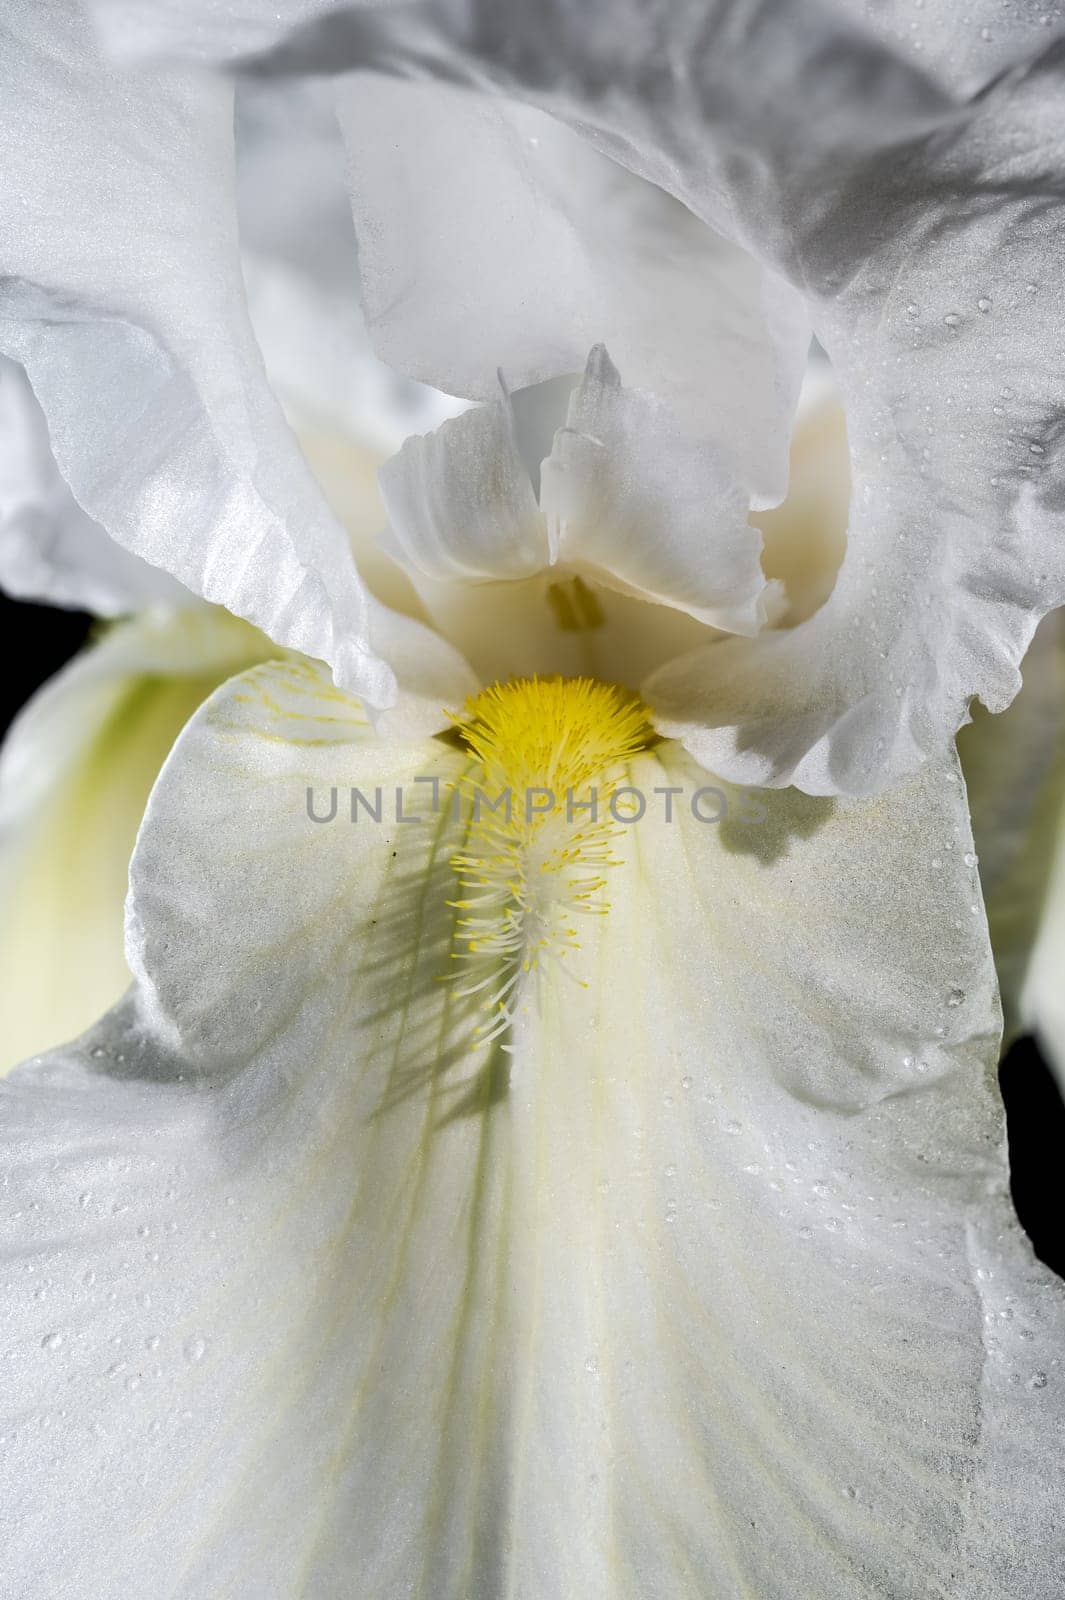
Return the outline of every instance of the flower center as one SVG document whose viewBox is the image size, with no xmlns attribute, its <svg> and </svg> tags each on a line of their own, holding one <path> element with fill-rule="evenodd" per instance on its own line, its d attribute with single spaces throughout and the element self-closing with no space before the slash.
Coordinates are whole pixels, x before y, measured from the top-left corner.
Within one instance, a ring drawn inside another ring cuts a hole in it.
<svg viewBox="0 0 1065 1600">
<path fill-rule="evenodd" d="M 549 960 L 557 960 L 580 947 L 577 924 L 580 915 L 603 915 L 610 907 L 603 895 L 607 870 L 619 864 L 612 845 L 620 832 L 615 801 L 626 761 L 645 747 L 654 736 L 645 707 L 625 689 L 584 678 L 529 677 L 493 685 L 469 700 L 455 727 L 475 761 L 463 785 L 470 811 L 466 846 L 451 859 L 461 882 L 453 957 L 466 964 L 464 995 L 480 995 L 485 1019 L 475 1032 L 483 1045 L 505 1033 L 515 1018 L 523 978 Z"/>
</svg>

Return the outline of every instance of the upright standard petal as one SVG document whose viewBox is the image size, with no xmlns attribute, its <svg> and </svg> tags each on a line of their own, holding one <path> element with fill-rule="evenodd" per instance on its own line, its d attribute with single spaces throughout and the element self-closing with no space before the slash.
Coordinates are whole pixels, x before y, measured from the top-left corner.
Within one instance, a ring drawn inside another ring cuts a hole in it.
<svg viewBox="0 0 1065 1600">
<path fill-rule="evenodd" d="M 797 785 L 813 793 L 870 793 L 942 753 L 975 696 L 1000 711 L 1020 687 L 1018 666 L 1041 614 L 1065 598 L 1065 561 L 1057 531 L 1065 496 L 1060 450 L 1065 430 L 1057 357 L 1063 332 L 1061 287 L 1065 46 L 1050 28 L 1042 55 L 1025 59 L 964 105 L 842 12 L 817 0 L 726 0 L 661 8 L 620 0 L 570 8 L 549 4 L 470 5 L 347 10 L 291 36 L 267 66 L 273 71 L 348 65 L 426 76 L 509 102 L 525 101 L 570 123 L 599 150 L 670 193 L 713 230 L 741 245 L 801 290 L 842 385 L 856 474 L 847 557 L 829 606 L 786 638 L 734 643 L 665 675 L 655 689 L 664 724 L 709 766 L 744 781 Z M 401 312 L 421 325 L 414 299 Z"/>
<path fill-rule="evenodd" d="M 535 108 L 486 102 L 441 85 L 412 85 L 360 74 L 337 85 L 338 111 L 348 144 L 367 322 L 379 353 L 392 365 L 454 393 L 490 399 L 498 364 L 513 388 L 582 368 L 589 347 L 605 341 L 632 385 L 661 394 L 694 432 L 704 432 L 713 418 L 735 473 L 764 505 L 782 499 L 786 481 L 787 438 L 809 340 L 809 323 L 800 299 L 775 273 L 740 247 L 706 227 L 664 190 L 637 177 Z"/>
<path fill-rule="evenodd" d="M 890 798 L 858 804 L 769 795 L 763 819 L 731 813 L 714 828 L 703 773 L 668 744 L 627 764 L 632 790 L 683 797 L 624 829 L 604 915 L 590 917 L 570 978 L 547 967 L 515 1011 L 509 1054 L 470 1047 L 481 1000 L 444 981 L 459 928 L 450 852 L 470 839 L 470 807 L 432 809 L 432 779 L 460 782 L 472 756 L 439 741 L 403 748 L 378 744 L 358 710 L 310 666 L 261 669 L 223 689 L 187 730 L 153 795 L 133 874 L 131 925 L 142 997 L 81 1042 L 3 1086 L 6 1193 L 13 1208 L 3 1494 L 13 1530 L 2 1557 L 10 1586 L 30 1600 L 63 1592 L 261 1600 L 298 1593 L 533 1600 L 564 1595 L 855 1599 L 1054 1600 L 1064 1567 L 1055 1466 L 1062 1415 L 1064 1293 L 1034 1263 L 1008 1212 L 993 1075 L 998 1018 L 957 773 L 929 772 Z M 349 787 L 388 810 L 350 821 Z M 954 845 L 940 871 L 927 858 L 938 840 Z M 422 821 L 400 822 L 395 788 Z"/>
<path fill-rule="evenodd" d="M 7 183 L 16 195 L 0 256 L 5 277 L 0 302 L 0 345 L 24 365 L 45 413 L 57 462 L 80 505 L 120 543 L 181 579 L 190 589 L 257 623 L 278 642 L 329 660 L 340 675 L 384 706 L 394 693 L 393 679 L 367 643 L 365 596 L 347 547 L 268 388 L 244 304 L 233 188 L 233 93 L 221 80 L 164 73 L 123 74 L 100 61 L 80 7 L 68 2 L 45 8 L 20 0 L 7 12 L 0 87 Z"/>
<path fill-rule="evenodd" d="M 455 394 L 491 399 L 499 362 L 514 388 L 580 368 L 590 345 L 605 340 L 633 384 L 662 394 L 694 430 L 702 432 L 712 411 L 720 412 L 735 470 L 762 505 L 778 502 L 785 489 L 788 431 L 809 343 L 809 320 L 800 297 L 770 266 L 699 222 L 660 185 L 642 180 L 533 107 L 477 101 L 442 84 L 418 85 L 359 75 L 337 85 L 338 110 L 348 145 L 367 321 L 377 350 L 390 365 Z M 114 53 L 235 62 L 274 76 L 290 70 L 332 73 L 361 63 L 378 38 L 372 6 L 330 8 L 312 3 L 219 19 L 213 8 L 157 6 L 95 0 L 92 8 Z M 414 8 L 404 8 L 398 26 L 410 22 Z"/>
<path fill-rule="evenodd" d="M 271 384 L 303 441 L 307 431 L 341 433 L 384 456 L 399 448 L 408 433 L 428 429 L 464 408 L 466 404 L 404 377 L 374 356 L 362 309 L 358 252 L 348 196 L 345 148 L 334 110 L 331 84 L 321 79 L 291 81 L 243 79 L 236 86 L 236 190 L 242 268 L 251 319 Z"/>
</svg>

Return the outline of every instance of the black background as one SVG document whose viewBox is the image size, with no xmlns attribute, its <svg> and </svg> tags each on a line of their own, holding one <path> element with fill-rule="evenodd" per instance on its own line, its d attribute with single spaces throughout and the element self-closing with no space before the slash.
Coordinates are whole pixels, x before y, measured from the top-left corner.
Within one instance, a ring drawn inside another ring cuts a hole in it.
<svg viewBox="0 0 1065 1600">
<path fill-rule="evenodd" d="M 1065 1108 L 1054 1081 L 1032 1040 L 1024 1039 L 1013 1047 L 1001 1066 L 1000 1079 L 1007 1112 L 1013 1196 L 1018 1215 L 1042 1260 L 1065 1279 Z M 0 620 L 7 664 L 0 707 L 0 730 L 4 727 L 34 690 L 64 664 L 86 640 L 94 619 L 82 613 L 21 603 L 0 596 Z M 1065 984 L 1065 956 L 1063 952 L 1062 980 Z M 18 930 L 4 930 L 9 938 Z"/>
</svg>

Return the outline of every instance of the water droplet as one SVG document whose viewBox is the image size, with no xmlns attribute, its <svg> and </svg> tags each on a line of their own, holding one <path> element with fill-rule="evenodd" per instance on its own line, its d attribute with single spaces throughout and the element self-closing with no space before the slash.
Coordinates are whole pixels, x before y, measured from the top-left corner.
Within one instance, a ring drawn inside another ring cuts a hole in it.
<svg viewBox="0 0 1065 1600">
<path fill-rule="evenodd" d="M 207 1346 L 206 1340 L 199 1336 L 186 1339 L 183 1349 L 185 1357 L 190 1363 L 197 1363 L 202 1360 L 206 1352 Z"/>
<path fill-rule="evenodd" d="M 946 326 L 953 329 L 958 327 L 962 320 L 960 315 L 955 312 L 949 312 L 943 317 L 943 321 Z"/>
<path fill-rule="evenodd" d="M 965 999 L 965 990 L 955 986 L 949 990 L 946 1003 L 949 1008 L 955 1009 L 961 1006 Z"/>
<path fill-rule="evenodd" d="M 1041 456 L 1045 454 L 1045 447 L 1038 443 L 1034 442 L 1029 445 L 1030 453 L 1037 456 Z"/>
<path fill-rule="evenodd" d="M 48 1334 L 41 1340 L 41 1348 L 48 1350 L 54 1350 L 59 1348 L 63 1342 L 63 1336 L 61 1332 L 56 1331 Z"/>
<path fill-rule="evenodd" d="M 831 1217 L 825 1220 L 824 1226 L 826 1230 L 834 1233 L 842 1231 L 843 1223 L 839 1218 Z"/>
<path fill-rule="evenodd" d="M 1033 1374 L 1028 1382 L 1029 1389 L 1041 1389 L 1046 1387 L 1048 1382 L 1047 1373 L 1040 1371 Z"/>
<path fill-rule="evenodd" d="M 985 314 L 989 313 L 993 304 L 987 296 L 982 296 L 977 299 L 977 306 L 980 311 Z"/>
</svg>

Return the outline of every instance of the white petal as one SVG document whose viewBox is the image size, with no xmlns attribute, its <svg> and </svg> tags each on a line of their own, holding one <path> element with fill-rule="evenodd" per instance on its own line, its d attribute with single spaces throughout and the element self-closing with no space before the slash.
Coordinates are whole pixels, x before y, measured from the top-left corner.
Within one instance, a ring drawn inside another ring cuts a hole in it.
<svg viewBox="0 0 1065 1600">
<path fill-rule="evenodd" d="M 80 507 L 63 480 L 51 452 L 45 420 L 21 366 L 0 355 L 0 586 L 16 597 L 86 609 L 101 615 L 116 615 L 151 603 L 190 604 L 193 598 L 177 581 L 121 549 Z"/>
<path fill-rule="evenodd" d="M 629 831 L 606 918 L 593 918 L 575 983 L 551 980 L 517 1030 L 512 1070 L 472 1053 L 455 986 L 438 982 L 452 943 L 448 826 L 309 822 L 302 805 L 308 780 L 407 784 L 425 763 L 454 773 L 456 751 L 373 746 L 354 709 L 312 670 L 273 670 L 229 687 L 197 718 L 156 789 L 141 846 L 139 948 L 180 1057 L 131 1012 L 2 1091 L 13 1248 L 8 1269 L 8 1421 L 0 1487 L 12 1525 L 4 1560 L 26 1600 L 63 1592 L 238 1600 L 351 1593 L 464 1600 L 571 1595 L 863 1600 L 942 1593 L 954 1600 L 1054 1600 L 1064 1548 L 1054 1463 L 1062 1415 L 1063 1291 L 1034 1266 L 1007 1212 L 993 1076 L 996 1015 L 983 919 L 954 913 L 973 888 L 962 790 L 954 773 L 929 775 L 890 799 L 857 805 L 772 795 L 764 823 L 637 825 Z M 633 764 L 633 782 L 701 782 L 689 760 L 666 748 Z M 955 842 L 948 872 L 928 872 L 929 840 Z"/>
<path fill-rule="evenodd" d="M 624 388 L 605 350 L 598 346 L 589 359 L 585 377 L 571 399 L 568 416 L 543 467 L 540 496 L 556 560 L 591 568 L 603 583 L 683 611 L 709 626 L 741 633 L 755 633 L 765 620 L 765 582 L 760 563 L 761 537 L 747 522 L 749 495 L 733 478 L 716 442 L 686 437 L 670 413 L 650 396 Z"/>
<path fill-rule="evenodd" d="M 1056 355 L 1061 339 L 1059 156 L 1065 116 L 1060 49 L 1001 79 L 963 111 L 898 57 L 816 9 L 737 3 L 708 8 L 695 27 L 684 9 L 664 19 L 632 4 L 612 8 L 610 28 L 588 29 L 575 14 L 522 6 L 505 29 L 473 24 L 464 43 L 470 76 L 498 79 L 597 130 L 600 141 L 647 175 L 669 170 L 669 184 L 707 223 L 733 232 L 804 286 L 843 392 L 856 474 L 847 556 L 829 606 L 787 637 L 733 643 L 664 675 L 651 689 L 664 731 L 682 738 L 705 765 L 747 782 L 796 783 L 811 792 L 869 792 L 943 751 L 975 696 L 1000 711 L 1019 687 L 1018 665 L 1040 615 L 1065 597 L 1065 556 L 1059 534 L 1065 421 Z M 662 70 L 640 71 L 649 53 Z"/>
<path fill-rule="evenodd" d="M 123 954 L 123 910 L 130 855 L 151 786 L 183 724 L 218 683 L 273 650 L 268 641 L 244 624 L 207 608 L 174 616 L 153 613 L 118 625 L 82 653 L 28 703 L 0 747 L 0 915 L 8 932 L 0 949 L 0 1014 L 5 1022 L 0 1071 L 85 1029 L 122 995 L 131 979 Z"/>
<path fill-rule="evenodd" d="M 786 481 L 787 434 L 809 341 L 808 319 L 799 297 L 779 276 L 725 238 L 700 226 L 657 185 L 639 181 L 531 107 L 479 105 L 454 91 L 362 78 L 338 85 L 341 118 L 348 138 L 367 316 L 377 349 L 389 364 L 453 393 L 491 399 L 499 364 L 514 388 L 581 367 L 590 345 L 605 340 L 633 384 L 665 395 L 685 421 L 701 430 L 715 410 L 736 471 L 760 505 L 780 500 Z M 272 73 L 344 71 L 380 41 L 372 6 L 338 11 L 322 0 L 289 0 L 282 8 L 227 7 L 222 15 L 211 3 L 143 5 L 136 0 L 89 0 L 109 49 L 117 55 L 237 62 Z"/>
<path fill-rule="evenodd" d="M 230 86 L 206 76 L 117 72 L 96 62 L 87 30 L 77 11 L 19 3 L 11 12 L 0 86 L 9 182 L 21 201 L 8 220 L 2 305 L 5 349 L 25 365 L 44 411 L 59 468 L 80 504 L 119 542 L 180 578 L 187 586 L 263 627 L 276 641 L 328 660 L 345 680 L 358 683 L 375 704 L 388 704 L 394 688 L 389 669 L 374 658 L 365 637 L 365 597 L 344 538 L 317 489 L 266 382 L 244 305 L 233 190 L 233 98 Z"/>
<path fill-rule="evenodd" d="M 1003 76 L 963 108 L 936 83 L 836 12 L 802 0 L 785 8 L 748 0 L 661 11 L 621 0 L 590 26 L 585 12 L 548 5 L 474 8 L 434 38 L 407 13 L 358 14 L 289 42 L 287 61 L 320 61 L 327 36 L 334 61 L 428 74 L 543 105 L 642 177 L 667 188 L 709 227 L 734 239 L 802 288 L 843 391 L 856 472 L 847 561 L 828 608 L 785 639 L 729 644 L 657 685 L 664 724 L 712 767 L 747 781 L 797 784 L 812 792 L 870 792 L 943 752 L 973 698 L 1002 710 L 1019 687 L 1018 665 L 1040 615 L 1065 597 L 1065 559 L 1057 533 L 1063 496 L 1060 463 L 1065 427 L 1056 357 L 1061 340 L 1059 158 L 1065 112 L 1059 47 Z M 428 91 L 399 85 L 394 95 L 409 93 L 412 119 Z M 487 121 L 492 108 L 466 108 L 462 115 Z"/>
<path fill-rule="evenodd" d="M 385 456 L 397 450 L 409 433 L 431 428 L 466 405 L 390 370 L 374 355 L 359 302 L 359 267 L 346 178 L 346 154 L 333 107 L 331 86 L 322 79 L 287 81 L 245 79 L 237 84 L 236 169 L 241 258 L 250 316 L 272 386 L 299 432 L 340 432 Z"/>
<path fill-rule="evenodd" d="M 1039 0 L 1025 0 L 1006 9 L 998 0 L 968 0 L 963 14 L 948 0 L 923 0 L 919 6 L 912 0 L 835 0 L 840 8 L 879 33 L 890 47 L 913 53 L 914 63 L 960 95 L 971 95 L 986 86 L 994 77 L 1040 50 L 1062 31 L 1065 17 Z"/>
<path fill-rule="evenodd" d="M 411 437 L 379 473 L 381 490 L 391 529 L 385 548 L 416 575 L 451 582 L 523 578 L 543 568 L 549 561 L 547 534 L 515 436 L 514 421 L 509 402 L 495 402 L 447 422 L 429 435 Z"/>
<path fill-rule="evenodd" d="M 227 0 L 223 6 L 215 0 L 153 0 L 146 6 L 135 0 L 88 0 L 87 11 L 93 16 L 108 47 L 116 57 L 177 54 L 207 61 L 226 61 L 267 50 L 289 31 L 314 24 L 335 7 L 335 0 L 287 0 L 264 7 L 259 0 Z"/>
<path fill-rule="evenodd" d="M 365 309 L 377 350 L 392 365 L 456 394 L 492 398 L 498 366 L 513 388 L 582 368 L 589 347 L 603 340 L 631 384 L 662 394 L 689 426 L 704 432 L 712 416 L 735 474 L 762 504 L 781 498 L 785 482 L 787 435 L 810 334 L 798 297 L 749 254 L 704 227 L 660 189 L 632 176 L 538 110 L 486 103 L 445 87 L 405 84 L 361 75 L 338 83 L 338 109 L 349 147 Z"/>
</svg>

